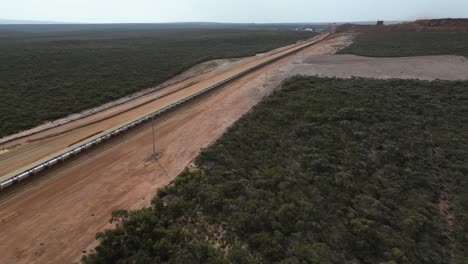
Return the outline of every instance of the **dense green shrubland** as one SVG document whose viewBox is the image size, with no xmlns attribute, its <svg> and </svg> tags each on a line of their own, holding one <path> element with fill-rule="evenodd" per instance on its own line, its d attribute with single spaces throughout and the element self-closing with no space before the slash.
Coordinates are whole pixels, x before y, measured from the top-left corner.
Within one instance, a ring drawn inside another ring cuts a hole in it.
<svg viewBox="0 0 468 264">
<path fill-rule="evenodd" d="M 313 36 L 316 33 L 281 30 L 248 30 L 226 29 L 222 30 L 188 29 L 174 29 L 120 30 L 116 29 L 60 32 L 19 32 L 0 29 L 0 137 L 33 127 L 46 121 L 58 118 L 120 98 L 124 96 L 159 84 L 198 63 L 211 59 L 249 56 L 292 43 L 298 40 Z"/>
<path fill-rule="evenodd" d="M 227 131 L 225 135 L 201 154 L 195 161 L 199 169 L 182 173 L 173 184 L 161 190 L 150 208 L 134 211 L 117 211 L 112 215 L 117 227 L 97 235 L 101 242 L 94 253 L 84 258 L 85 263 L 365 263 L 467 263 L 466 251 L 468 247 L 468 114 L 468 82 L 462 82 L 353 79 L 349 80 L 309 77 L 296 77 L 286 82 L 283 88 L 267 98 Z M 444 196 L 448 197 L 447 214 L 439 211 L 438 206 Z M 448 219 L 453 214 L 455 223 L 450 227 Z"/>
<path fill-rule="evenodd" d="M 364 33 L 357 36 L 353 44 L 342 50 L 340 53 L 345 54 L 351 54 L 375 57 L 395 57 L 412 56 L 435 55 L 459 55 L 468 57 L 468 33 L 460 32 L 384 32 L 380 33 Z"/>
</svg>

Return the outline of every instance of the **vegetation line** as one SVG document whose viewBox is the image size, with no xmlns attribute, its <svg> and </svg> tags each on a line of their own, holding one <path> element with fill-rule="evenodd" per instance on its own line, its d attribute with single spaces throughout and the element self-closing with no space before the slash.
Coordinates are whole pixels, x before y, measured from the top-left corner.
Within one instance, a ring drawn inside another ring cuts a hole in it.
<svg viewBox="0 0 468 264">
<path fill-rule="evenodd" d="M 465 176 L 468 172 L 468 118 L 466 114 L 467 82 L 396 80 L 341 79 L 309 77 L 296 77 L 286 82 L 281 90 L 274 92 L 227 131 L 223 137 L 202 152 L 195 162 L 196 167 L 182 173 L 173 184 L 161 190 L 149 208 L 133 211 L 118 210 L 111 215 L 116 228 L 97 234 L 100 244 L 93 253 L 83 258 L 84 263 L 307 263 L 466 263 L 464 249 L 468 247 L 466 236 L 468 232 L 468 182 Z M 434 206 L 440 201 L 441 185 L 449 191 L 447 213 Z M 455 220 L 450 227 L 445 214 L 452 214 Z"/>
<path fill-rule="evenodd" d="M 468 57 L 468 50 L 467 46 L 468 40 L 468 33 L 462 32 L 384 32 L 380 33 L 364 33 L 357 36 L 352 44 L 339 52 L 343 54 L 352 54 L 373 57 L 395 57 L 416 56 L 439 55 L 458 55 Z"/>
<path fill-rule="evenodd" d="M 106 103 L 149 87 L 153 87 L 201 62 L 221 58 L 245 57 L 294 43 L 298 40 L 313 37 L 316 33 L 279 30 L 213 30 L 183 29 L 167 30 L 160 29 L 123 32 L 104 31 L 97 34 L 93 32 L 76 32 L 69 36 L 60 32 L 37 33 L 1 32 L 0 45 L 0 61 L 0 92 L 2 96 L 0 100 L 0 137 L 36 126 L 48 120 L 52 120 Z M 18 41 L 18 34 L 23 35 Z"/>
</svg>

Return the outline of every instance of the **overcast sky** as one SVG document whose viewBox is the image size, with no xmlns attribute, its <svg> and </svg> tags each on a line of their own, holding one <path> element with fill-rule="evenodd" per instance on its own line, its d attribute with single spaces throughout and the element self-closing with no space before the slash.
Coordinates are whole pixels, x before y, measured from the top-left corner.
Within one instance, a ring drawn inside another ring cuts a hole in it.
<svg viewBox="0 0 468 264">
<path fill-rule="evenodd" d="M 217 22 L 255 22 L 259 23 L 280 22 L 332 22 L 388 20 L 412 20 L 420 18 L 459 17 L 468 17 L 468 0 L 307 0 L 0 0 L 0 18 L 6 19 L 101 23 L 156 22 L 192 22 L 196 21 Z"/>
</svg>

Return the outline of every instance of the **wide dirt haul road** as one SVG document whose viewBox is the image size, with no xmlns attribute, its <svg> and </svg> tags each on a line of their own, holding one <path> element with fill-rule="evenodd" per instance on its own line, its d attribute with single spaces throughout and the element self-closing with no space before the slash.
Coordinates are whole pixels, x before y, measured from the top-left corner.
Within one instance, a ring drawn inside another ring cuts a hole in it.
<svg viewBox="0 0 468 264">
<path fill-rule="evenodd" d="M 261 56 L 252 61 L 248 61 L 234 68 L 204 79 L 196 83 L 181 84 L 169 87 L 123 106 L 118 109 L 110 109 L 99 114 L 91 116 L 80 122 L 73 123 L 53 129 L 32 136 L 9 142 L 6 148 L 23 143 L 23 145 L 12 149 L 12 150 L 0 155 L 0 184 L 18 175 L 30 176 L 24 173 L 34 174 L 34 168 L 42 168 L 44 162 L 60 157 L 84 144 L 91 137 L 103 137 L 123 124 L 130 122 L 148 115 L 156 111 L 175 104 L 196 94 L 214 85 L 222 83 L 250 70 L 258 67 L 282 57 L 293 53 L 326 38 L 328 34 L 324 34 L 307 41 L 302 42 L 266 56 Z"/>
<path fill-rule="evenodd" d="M 78 262 L 80 258 L 96 245 L 95 234 L 109 227 L 108 221 L 112 211 L 120 208 L 135 209 L 147 206 L 158 189 L 170 183 L 198 154 L 201 150 L 222 135 L 227 128 L 279 85 L 287 76 L 280 70 L 286 66 L 300 61 L 302 57 L 332 53 L 350 38 L 343 36 L 332 36 L 323 41 L 271 63 L 263 68 L 249 73 L 177 108 L 156 119 L 157 151 L 161 154 L 157 161 L 149 158 L 152 152 L 152 124 L 146 123 L 89 150 L 61 165 L 51 169 L 39 177 L 32 177 L 31 181 L 0 196 L 0 263 L 67 263 Z M 122 117 L 114 121 L 118 116 L 126 116 L 131 111 L 139 111 L 135 117 L 146 111 L 136 108 L 111 118 L 104 119 L 120 111 L 119 106 L 92 116 L 9 143 L 18 147 L 1 155 L 2 166 L 12 161 L 6 161 L 4 154 L 14 159 L 15 153 L 28 153 L 28 149 L 32 152 L 31 156 L 45 148 L 62 149 L 94 133 L 85 131 L 91 128 L 98 132 L 106 129 L 103 122 L 117 122 L 106 125 L 111 127 L 128 120 Z M 162 104 L 149 99 L 160 96 L 167 104 L 174 95 L 184 91 L 183 96 L 195 85 L 201 89 L 205 86 L 234 74 L 238 68 L 278 53 L 269 54 L 251 58 L 226 71 L 205 73 L 131 102 L 135 106 L 146 100 L 151 102 L 140 106 L 150 112 Z M 53 143 L 55 138 L 63 140 L 70 137 L 66 143 Z M 106 119 L 90 125 L 92 121 Z"/>
</svg>

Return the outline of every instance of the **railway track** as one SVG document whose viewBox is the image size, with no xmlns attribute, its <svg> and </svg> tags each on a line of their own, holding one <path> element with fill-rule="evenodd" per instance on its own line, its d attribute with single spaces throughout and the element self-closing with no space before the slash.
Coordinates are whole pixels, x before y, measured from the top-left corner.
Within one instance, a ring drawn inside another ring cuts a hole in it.
<svg viewBox="0 0 468 264">
<path fill-rule="evenodd" d="M 250 63 L 248 67 L 232 74 L 221 80 L 205 87 L 194 91 L 187 95 L 157 109 L 153 110 L 99 133 L 93 135 L 81 141 L 59 151 L 50 154 L 40 159 L 20 168 L 6 174 L 0 177 L 0 191 L 22 181 L 29 177 L 33 176 L 51 167 L 83 152 L 132 128 L 148 121 L 155 117 L 164 113 L 182 104 L 223 85 L 229 82 L 267 65 L 301 50 L 325 40 L 330 34 L 323 34 L 308 41 L 299 43 L 287 49 L 275 53 Z"/>
</svg>

